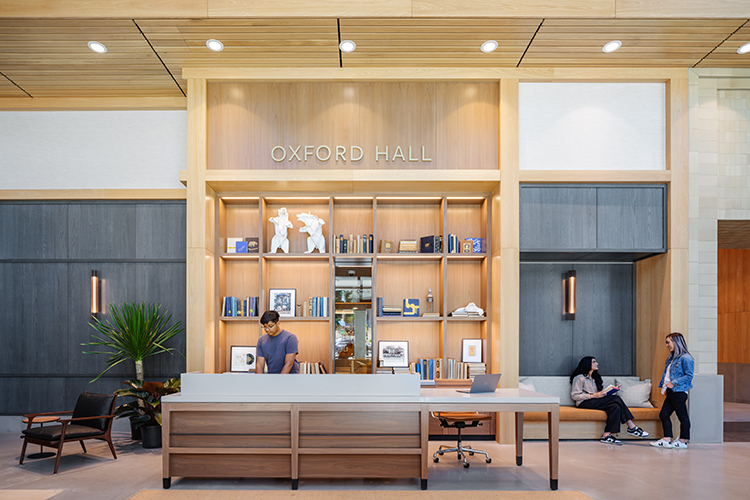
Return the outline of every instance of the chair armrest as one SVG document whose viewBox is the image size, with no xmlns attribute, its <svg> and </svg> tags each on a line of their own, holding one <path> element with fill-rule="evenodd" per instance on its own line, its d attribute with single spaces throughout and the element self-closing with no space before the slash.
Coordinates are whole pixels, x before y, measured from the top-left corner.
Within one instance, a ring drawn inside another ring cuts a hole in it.
<svg viewBox="0 0 750 500">
<path fill-rule="evenodd" d="M 65 423 L 66 425 L 70 423 L 89 420 L 96 420 L 106 418 L 112 419 L 116 417 L 113 413 L 109 415 L 94 416 L 84 417 L 80 417 L 72 418 L 65 420 L 60 420 L 61 423 Z"/>
<path fill-rule="evenodd" d="M 49 416 L 56 415 L 71 414 L 75 411 L 71 410 L 70 411 L 48 412 L 42 413 L 24 414 L 23 417 L 33 419 L 34 417 L 41 416 Z"/>
</svg>

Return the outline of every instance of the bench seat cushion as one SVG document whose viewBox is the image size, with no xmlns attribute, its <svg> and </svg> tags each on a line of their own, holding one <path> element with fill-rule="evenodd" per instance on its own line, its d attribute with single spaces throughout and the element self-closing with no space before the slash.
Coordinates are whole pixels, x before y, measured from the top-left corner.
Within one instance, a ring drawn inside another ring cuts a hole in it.
<svg viewBox="0 0 750 500">
<path fill-rule="evenodd" d="M 586 409 L 568 406 L 560 406 L 560 421 L 606 421 L 606 413 L 601 410 L 596 410 Z M 658 420 L 659 408 L 630 408 L 635 420 Z M 524 412 L 524 421 L 547 421 L 547 412 Z"/>
</svg>

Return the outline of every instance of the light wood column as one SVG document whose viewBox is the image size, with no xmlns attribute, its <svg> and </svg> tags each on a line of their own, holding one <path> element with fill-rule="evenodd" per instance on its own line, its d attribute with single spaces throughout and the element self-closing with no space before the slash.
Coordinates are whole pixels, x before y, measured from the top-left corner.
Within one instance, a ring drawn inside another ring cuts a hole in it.
<svg viewBox="0 0 750 500">
<path fill-rule="evenodd" d="M 672 77 L 667 85 L 668 120 L 669 131 L 668 140 L 669 147 L 668 156 L 668 167 L 671 171 L 671 181 L 669 193 L 669 238 L 671 301 L 671 313 L 670 330 L 680 332 L 688 339 L 689 304 L 689 228 L 688 145 L 689 126 L 688 117 L 688 69 L 681 78 Z"/>
<path fill-rule="evenodd" d="M 213 336 L 206 333 L 207 313 L 207 288 L 213 291 L 213 287 L 207 287 L 208 272 L 212 258 L 207 249 L 206 198 L 207 193 L 205 179 L 207 164 L 207 90 L 206 81 L 202 79 L 188 79 L 187 150 L 187 290 L 186 329 L 187 371 L 213 372 L 213 349 L 207 349 Z"/>
<path fill-rule="evenodd" d="M 499 217 L 492 220 L 500 220 L 499 256 L 493 249 L 493 283 L 499 283 L 499 294 L 493 295 L 494 303 L 493 326 L 492 371 L 502 373 L 500 385 L 505 388 L 518 388 L 519 360 L 519 221 L 519 148 L 518 113 L 519 83 L 518 79 L 502 79 L 500 83 L 500 101 L 499 152 L 501 175 L 499 203 Z M 513 414 L 499 414 L 496 432 L 498 442 L 512 444 L 515 440 L 515 419 Z M 499 266 L 499 277 L 495 271 Z"/>
</svg>

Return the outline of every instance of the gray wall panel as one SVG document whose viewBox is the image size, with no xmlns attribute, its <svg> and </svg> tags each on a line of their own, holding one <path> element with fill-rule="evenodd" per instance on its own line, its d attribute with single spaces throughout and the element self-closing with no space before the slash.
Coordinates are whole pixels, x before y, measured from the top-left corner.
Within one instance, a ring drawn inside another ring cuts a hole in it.
<svg viewBox="0 0 750 500">
<path fill-rule="evenodd" d="M 0 267 L 0 384 L 4 397 L 0 401 L 0 414 L 16 415 L 36 411 L 53 411 L 72 408 L 81 391 L 106 392 L 125 387 L 120 381 L 136 376 L 133 361 L 126 362 L 95 383 L 89 383 L 106 365 L 107 355 L 85 355 L 83 343 L 91 340 L 94 329 L 89 325 L 90 283 L 91 270 L 99 270 L 102 281 L 102 305 L 132 301 L 153 301 L 163 304 L 173 315 L 173 321 L 185 321 L 185 202 L 119 202 L 56 202 L 47 204 L 38 202 L 0 202 L 0 233 L 3 237 Z M 161 355 L 145 364 L 148 378 L 159 379 L 177 375 L 185 370 L 185 359 L 179 356 Z M 52 242 L 49 246 L 25 245 L 27 229 L 39 240 Z M 182 333 L 170 343 L 184 352 L 186 334 Z M 106 320 L 109 314 L 103 313 L 100 318 Z"/>
<path fill-rule="evenodd" d="M 67 204 L 5 204 L 0 212 L 0 259 L 67 259 Z"/>
<path fill-rule="evenodd" d="M 600 373 L 610 375 L 627 375 L 635 373 L 634 347 L 634 307 L 633 298 L 634 284 L 633 280 L 634 266 L 630 264 L 616 265 L 576 264 L 577 298 L 576 316 L 574 321 L 573 356 L 577 360 L 584 356 L 590 355 L 595 356 L 600 365 Z"/>
<path fill-rule="evenodd" d="M 69 216 L 68 226 L 69 230 L 69 258 L 74 259 L 135 259 L 136 232 L 135 215 L 136 210 L 134 203 L 91 203 L 89 204 L 71 204 L 68 210 Z"/>
<path fill-rule="evenodd" d="M 186 204 L 162 203 L 144 204 L 136 206 L 136 258 L 143 259 L 184 259 L 186 254 Z"/>
<path fill-rule="evenodd" d="M 527 265 L 523 264 L 521 268 L 519 362 L 521 376 L 534 375 L 554 375 L 567 372 L 572 361 L 571 347 L 573 340 L 573 321 L 563 320 L 563 292 L 561 275 L 572 267 L 565 264 L 541 264 Z"/>
<path fill-rule="evenodd" d="M 520 341 L 519 368 L 521 376 L 540 375 L 566 376 L 572 372 L 580 358 L 587 355 L 594 355 L 602 365 L 602 373 L 610 375 L 631 375 L 635 374 L 634 359 L 634 305 L 632 297 L 634 264 L 559 264 L 527 263 L 520 266 Z M 563 276 L 569 270 L 576 270 L 576 320 L 563 320 Z"/>
<path fill-rule="evenodd" d="M 596 187 L 567 187 L 559 188 L 522 186 L 520 190 L 520 249 L 548 249 L 571 250 L 596 249 Z"/>
<path fill-rule="evenodd" d="M 631 249 L 664 249 L 665 244 L 664 233 L 664 214 L 665 191 L 662 187 L 626 187 L 620 188 L 598 187 L 597 220 L 598 248 L 608 250 Z"/>
</svg>

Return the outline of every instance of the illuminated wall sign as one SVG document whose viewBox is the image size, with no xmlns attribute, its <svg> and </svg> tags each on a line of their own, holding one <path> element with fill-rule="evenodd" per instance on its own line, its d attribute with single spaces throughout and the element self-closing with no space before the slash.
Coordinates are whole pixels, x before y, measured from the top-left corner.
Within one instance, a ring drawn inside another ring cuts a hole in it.
<svg viewBox="0 0 750 500">
<path fill-rule="evenodd" d="M 327 162 L 332 160 L 336 162 L 356 162 L 362 160 L 365 154 L 362 148 L 358 146 L 347 147 L 338 145 L 333 148 L 326 145 L 317 146 L 307 145 L 294 147 L 274 146 L 271 151 L 271 157 L 276 163 L 289 162 L 306 162 L 313 157 L 321 162 Z M 387 162 L 429 162 L 433 160 L 427 157 L 425 146 L 421 146 L 421 156 L 415 157 L 412 146 L 405 148 L 397 146 L 393 150 L 386 145 L 382 150 L 380 146 L 375 146 L 374 157 L 376 162 L 383 160 Z"/>
</svg>

